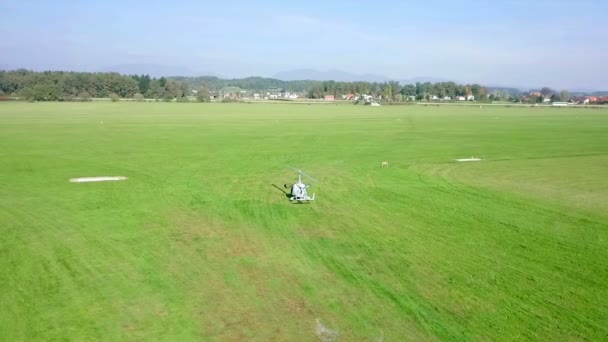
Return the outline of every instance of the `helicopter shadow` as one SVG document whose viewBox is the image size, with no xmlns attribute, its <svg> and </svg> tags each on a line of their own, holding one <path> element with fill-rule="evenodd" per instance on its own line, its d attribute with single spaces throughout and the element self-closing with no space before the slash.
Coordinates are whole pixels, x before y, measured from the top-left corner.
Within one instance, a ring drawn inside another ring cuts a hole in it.
<svg viewBox="0 0 608 342">
<path fill-rule="evenodd" d="M 280 187 L 275 184 L 270 184 L 274 187 L 280 191 L 284 194 L 287 199 L 291 198 L 291 194 L 284 189 Z"/>
</svg>

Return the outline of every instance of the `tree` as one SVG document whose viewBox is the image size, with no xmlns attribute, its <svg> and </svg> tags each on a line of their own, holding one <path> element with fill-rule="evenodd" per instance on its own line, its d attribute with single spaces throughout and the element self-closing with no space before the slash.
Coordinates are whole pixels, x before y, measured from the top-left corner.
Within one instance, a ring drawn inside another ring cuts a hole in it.
<svg viewBox="0 0 608 342">
<path fill-rule="evenodd" d="M 180 86 L 177 82 L 172 80 L 169 80 L 165 82 L 166 97 L 168 96 L 172 98 L 178 98 L 183 96 L 182 92 L 180 88 Z"/>
<path fill-rule="evenodd" d="M 24 98 L 29 101 L 56 101 L 63 97 L 61 95 L 61 91 L 56 85 L 49 83 L 42 83 L 40 84 L 36 84 L 32 87 L 24 88 L 21 93 Z"/>
<path fill-rule="evenodd" d="M 384 88 L 382 92 L 383 99 L 388 102 L 389 102 L 392 100 L 393 94 L 392 86 L 389 82 L 389 84 L 383 84 L 382 87 Z"/>
<path fill-rule="evenodd" d="M 534 94 L 531 94 L 528 99 L 528 103 L 532 104 L 540 102 L 542 102 L 542 96 L 538 96 Z"/>
<path fill-rule="evenodd" d="M 91 101 L 91 95 L 87 92 L 85 91 L 78 94 L 78 99 L 79 97 L 80 101 L 86 102 Z"/>
<path fill-rule="evenodd" d="M 477 84 L 474 84 L 470 86 L 471 95 L 473 95 L 475 99 L 475 100 L 480 101 L 486 100 L 487 98 L 487 89 Z"/>
<path fill-rule="evenodd" d="M 548 87 L 543 87 L 540 91 L 541 94 L 546 98 L 551 96 L 555 91 Z"/>
<path fill-rule="evenodd" d="M 115 80 L 115 93 L 124 98 L 132 97 L 135 93 L 139 92 L 138 82 L 133 79 L 128 77 L 119 76 Z"/>
<path fill-rule="evenodd" d="M 395 96 L 401 92 L 401 86 L 399 83 L 399 82 L 394 81 L 390 81 L 389 84 L 391 88 L 391 96 L 395 101 Z"/>
<path fill-rule="evenodd" d="M 150 85 L 151 80 L 149 75 L 143 75 L 139 76 L 135 75 L 134 77 L 138 84 L 139 91 L 141 94 L 145 94 L 148 90 Z"/>
<path fill-rule="evenodd" d="M 405 85 L 401 90 L 401 94 L 407 97 L 416 95 L 416 86 L 411 84 L 407 84 L 409 85 Z"/>
<path fill-rule="evenodd" d="M 109 95 L 110 99 L 111 100 L 113 101 L 111 102 L 118 102 L 120 100 L 120 96 L 118 96 L 118 94 L 113 93 Z"/>
<path fill-rule="evenodd" d="M 180 81 L 179 86 L 181 92 L 181 96 L 185 97 L 191 94 L 190 89 L 186 83 L 185 82 L 181 82 Z"/>
<path fill-rule="evenodd" d="M 551 102 L 558 102 L 560 101 L 560 97 L 557 93 L 553 93 L 555 94 L 552 94 L 550 98 Z"/>
<path fill-rule="evenodd" d="M 489 99 L 493 101 L 500 101 L 506 98 L 507 97 L 504 92 L 503 92 L 499 90 L 495 90 L 491 95 L 490 93 Z"/>
<path fill-rule="evenodd" d="M 421 100 L 426 99 L 430 89 L 431 83 L 429 82 L 423 83 L 417 82 L 415 86 L 416 88 L 416 96 L 417 100 Z"/>
<path fill-rule="evenodd" d="M 196 97 L 198 102 L 208 102 L 210 101 L 209 90 L 206 84 L 203 84 L 199 89 Z"/>
<path fill-rule="evenodd" d="M 159 81 L 157 80 L 151 80 L 149 88 L 146 94 L 145 94 L 147 98 L 152 98 L 157 99 L 162 98 L 165 92 L 165 88 L 161 86 Z"/>
<path fill-rule="evenodd" d="M 138 102 L 143 102 L 145 98 L 144 97 L 141 93 L 136 93 L 135 95 L 134 93 L 133 99 Z"/>
<path fill-rule="evenodd" d="M 569 92 L 566 90 L 562 90 L 560 93 L 560 100 L 564 102 L 566 102 L 570 101 L 571 97 Z"/>
</svg>

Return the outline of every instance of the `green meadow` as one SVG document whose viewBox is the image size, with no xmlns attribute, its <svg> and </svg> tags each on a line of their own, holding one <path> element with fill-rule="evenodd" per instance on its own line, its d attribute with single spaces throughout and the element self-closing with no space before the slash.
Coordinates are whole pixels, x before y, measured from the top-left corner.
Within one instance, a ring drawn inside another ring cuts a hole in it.
<svg viewBox="0 0 608 342">
<path fill-rule="evenodd" d="M 33 340 L 332 340 L 357 341 L 452 340 L 605 340 L 608 335 L 608 109 L 522 107 L 297 105 L 293 104 L 106 103 L 6 103 L 0 103 L 0 337 L 1 341 Z M 316 202 L 292 205 L 282 185 L 297 180 L 297 174 L 285 165 L 297 166 L 320 181 L 308 190 L 316 193 Z M 69 178 L 90 176 L 126 176 L 125 181 L 71 184 Z M 478 162 L 455 162 L 472 156 L 484 159 Z M 379 167 L 387 160 L 390 168 Z"/>
</svg>

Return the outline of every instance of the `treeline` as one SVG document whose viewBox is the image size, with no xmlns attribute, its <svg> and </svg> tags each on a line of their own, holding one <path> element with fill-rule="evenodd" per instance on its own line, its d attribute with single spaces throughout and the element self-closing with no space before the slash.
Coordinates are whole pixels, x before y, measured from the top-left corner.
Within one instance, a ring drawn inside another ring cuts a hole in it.
<svg viewBox="0 0 608 342">
<path fill-rule="evenodd" d="M 259 77 L 250 77 L 239 79 L 223 79 L 211 76 L 201 76 L 199 77 L 169 77 L 169 79 L 175 81 L 186 84 L 192 89 L 196 90 L 203 86 L 207 86 L 210 91 L 219 92 L 226 88 L 239 88 L 245 90 L 257 92 L 274 91 L 278 90 L 287 92 L 302 93 L 308 91 L 312 86 L 322 82 L 305 80 L 293 81 L 285 81 L 276 79 Z"/>
<path fill-rule="evenodd" d="M 483 100 L 489 97 L 487 89 L 477 84 L 469 85 L 460 85 L 453 82 L 443 82 L 433 84 L 429 82 L 403 85 L 396 81 L 386 82 L 353 82 L 319 81 L 302 80 L 298 81 L 283 81 L 275 79 L 256 77 L 252 77 L 241 79 L 222 79 L 215 77 L 173 77 L 169 79 L 188 84 L 191 89 L 196 89 L 204 85 L 208 86 L 211 91 L 221 91 L 227 88 L 238 88 L 244 90 L 260 92 L 271 91 L 304 93 L 306 97 L 316 99 L 322 98 L 326 95 L 333 95 L 337 98 L 350 94 L 366 94 L 374 96 L 381 96 L 386 100 L 400 101 L 412 96 L 417 100 L 430 99 L 434 96 L 441 98 L 473 95 L 476 99 Z M 505 93 L 500 96 L 505 97 L 509 93 Z"/>
<path fill-rule="evenodd" d="M 38 101 L 85 100 L 92 98 L 119 98 L 179 100 L 185 100 L 187 96 L 195 94 L 200 101 L 207 101 L 211 95 L 220 96 L 228 95 L 232 98 L 243 96 L 249 96 L 253 93 L 298 93 L 307 98 L 322 98 L 327 95 L 333 95 L 338 99 L 347 94 L 366 94 L 382 98 L 383 101 L 432 100 L 473 95 L 477 101 L 506 99 L 511 95 L 494 93 L 488 94 L 488 89 L 478 84 L 460 85 L 453 82 L 404 84 L 397 82 L 355 82 L 317 81 L 283 81 L 275 79 L 256 77 L 237 79 L 222 79 L 215 77 L 166 77 L 154 78 L 147 75 L 123 75 L 116 73 L 97 73 L 53 71 L 39 72 L 23 70 L 0 71 L 0 95 L 10 95 Z"/>
<path fill-rule="evenodd" d="M 12 71 L 0 71 L 0 95 L 11 95 L 33 100 L 47 100 L 51 101 L 62 100 L 112 97 L 114 95 L 123 98 L 139 97 L 153 99 L 179 99 L 192 94 L 192 90 L 207 96 L 209 92 L 221 93 L 227 89 L 238 95 L 240 90 L 244 90 L 256 92 L 275 91 L 303 93 L 319 82 L 311 81 L 286 81 L 257 77 L 230 80 L 207 76 L 199 77 L 166 77 L 154 78 L 147 75 L 123 75 L 116 73 L 97 73 L 53 71 L 37 72 L 21 69 Z"/>
<path fill-rule="evenodd" d="M 163 78 L 152 78 L 146 75 L 141 76 L 133 75 L 123 75 L 116 73 L 95 73 L 54 71 L 36 72 L 25 70 L 17 70 L 13 71 L 0 71 L 0 95 L 14 95 L 30 100 L 45 101 L 70 100 L 74 99 L 85 100 L 92 98 L 143 98 L 172 99 L 186 96 L 190 91 L 185 84 Z"/>
<path fill-rule="evenodd" d="M 344 82 L 326 81 L 315 85 L 308 91 L 308 97 L 313 98 L 320 98 L 326 95 L 333 95 L 337 97 L 349 94 L 367 94 L 375 96 L 381 96 L 384 100 L 393 101 L 402 101 L 410 99 L 421 100 L 430 100 L 443 99 L 447 97 L 451 99 L 458 96 L 468 96 L 472 95 L 478 100 L 483 100 L 488 99 L 488 93 L 486 88 L 478 84 L 468 85 L 461 85 L 451 82 L 429 83 L 431 82 L 402 85 L 398 82 L 393 81 L 380 83 L 375 82 L 371 83 L 367 82 Z"/>
</svg>

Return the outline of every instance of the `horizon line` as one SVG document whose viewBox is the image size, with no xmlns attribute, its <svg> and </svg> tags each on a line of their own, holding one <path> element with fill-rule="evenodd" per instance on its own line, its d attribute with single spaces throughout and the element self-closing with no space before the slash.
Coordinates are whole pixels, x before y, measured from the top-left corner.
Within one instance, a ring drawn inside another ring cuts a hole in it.
<svg viewBox="0 0 608 342">
<path fill-rule="evenodd" d="M 563 89 L 555 89 L 549 86 L 542 86 L 528 87 L 504 85 L 488 85 L 478 82 L 465 82 L 443 79 L 440 77 L 411 77 L 410 80 L 400 80 L 379 75 L 365 74 L 367 76 L 378 76 L 386 79 L 381 81 L 380 80 L 368 81 L 359 79 L 343 80 L 338 80 L 329 78 L 325 79 L 308 79 L 304 78 L 298 79 L 286 79 L 268 76 L 257 75 L 253 75 L 238 77 L 227 77 L 219 75 L 209 74 L 185 75 L 183 74 L 170 74 L 159 76 L 152 76 L 157 73 L 126 73 L 119 71 L 113 71 L 109 70 L 103 71 L 83 71 L 64 69 L 36 68 L 18 67 L 4 68 L 0 67 L 0 72 L 12 72 L 23 71 L 40 73 L 49 72 L 78 73 L 100 74 L 109 73 L 113 73 L 125 76 L 140 76 L 144 75 L 153 78 L 208 78 L 215 78 L 221 80 L 239 80 L 251 78 L 258 78 L 288 82 L 296 82 L 300 81 L 313 82 L 331 82 L 352 83 L 356 82 L 373 83 L 383 83 L 396 82 L 402 85 L 414 85 L 417 83 L 428 83 L 432 84 L 445 83 L 454 83 L 458 85 L 478 85 L 487 88 L 514 89 L 523 92 L 537 90 L 547 87 L 555 91 L 567 91 L 577 93 L 583 93 L 590 92 L 594 93 L 603 92 L 608 92 L 608 90 L 601 90 L 600 88 L 592 89 L 593 88 L 585 89 L 582 87 L 575 87 Z M 303 68 L 285 72 L 279 72 L 276 74 L 305 70 L 317 72 L 327 72 L 332 71 L 345 72 L 337 69 L 330 69 L 327 71 L 321 71 L 314 69 L 306 69 Z M 423 81 L 407 82 L 416 79 L 437 79 L 434 81 Z"/>
</svg>

